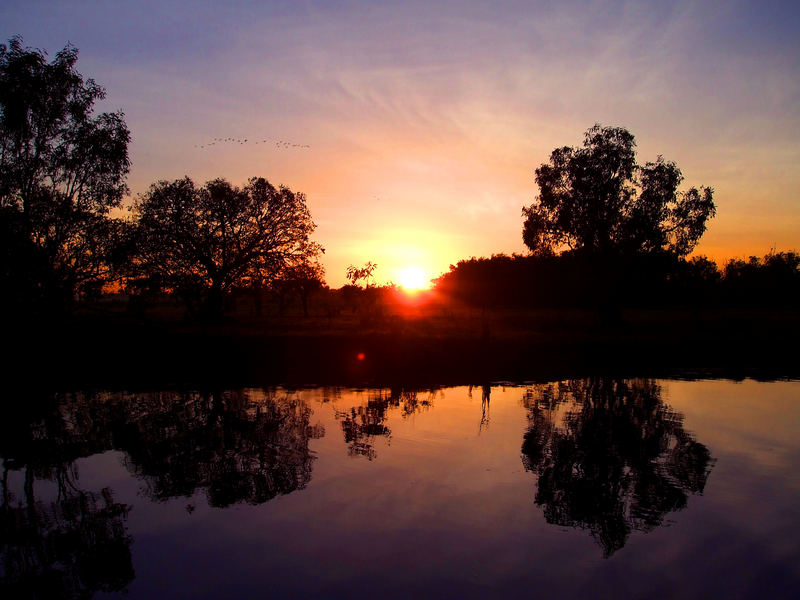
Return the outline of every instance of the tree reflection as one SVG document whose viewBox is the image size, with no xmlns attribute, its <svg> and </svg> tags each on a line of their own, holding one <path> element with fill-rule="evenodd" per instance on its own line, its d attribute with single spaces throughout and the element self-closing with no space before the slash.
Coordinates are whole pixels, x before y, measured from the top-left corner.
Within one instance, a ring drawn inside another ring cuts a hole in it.
<svg viewBox="0 0 800 600">
<path fill-rule="evenodd" d="M 392 388 L 388 390 L 379 390 L 372 392 L 366 404 L 343 411 L 336 410 L 335 416 L 341 423 L 345 441 L 348 445 L 348 451 L 351 456 L 362 456 L 372 461 L 377 455 L 374 446 L 376 437 L 383 437 L 390 439 L 391 431 L 386 424 L 389 408 L 399 408 L 402 417 L 406 418 L 421 410 L 432 407 L 434 395 L 433 391 L 424 394 L 414 390 L 406 390 L 399 388 Z"/>
<path fill-rule="evenodd" d="M 75 395 L 41 403 L 36 417 L 26 421 L 27 425 L 3 427 L 2 455 L 9 457 L 23 453 L 25 463 L 37 469 L 49 469 L 52 464 L 66 465 L 78 458 L 114 449 L 125 452 L 125 466 L 146 484 L 146 494 L 157 500 L 190 495 L 204 488 L 211 506 L 225 506 L 239 502 L 257 504 L 304 487 L 311 478 L 313 456 L 309 448 L 309 440 L 325 435 L 322 427 L 310 424 L 311 409 L 294 393 L 270 390 L 243 390 L 210 393 L 190 392 L 168 392 L 137 395 L 123 394 Z"/>
<path fill-rule="evenodd" d="M 85 428 L 87 413 L 68 409 L 68 404 L 32 404 L 38 408 L 29 413 L 9 411 L 0 430 L 0 447 L 3 457 L 2 488 L 2 509 L 0 513 L 0 561 L 2 565 L 0 593 L 3 597 L 87 598 L 99 591 L 121 591 L 134 577 L 130 548 L 131 539 L 126 530 L 126 521 L 130 507 L 115 501 L 113 491 L 108 487 L 96 492 L 81 489 L 75 461 L 97 451 L 97 438 L 89 435 Z"/>
<path fill-rule="evenodd" d="M 214 393 L 152 394 L 125 403 L 127 416 L 119 433 L 118 445 L 127 452 L 126 466 L 138 477 L 146 482 L 148 495 L 158 501 L 178 496 L 189 496 L 204 488 L 210 506 L 222 507 L 241 502 L 260 504 L 280 495 L 304 488 L 311 479 L 313 456 L 309 448 L 309 440 L 321 437 L 325 430 L 309 423 L 311 409 L 300 399 L 288 393 L 231 391 Z"/>
<path fill-rule="evenodd" d="M 8 410 L 0 422 L 0 455 L 3 461 L 2 510 L 0 517 L 0 597 L 88 597 L 97 591 L 120 591 L 134 578 L 126 521 L 130 507 L 115 501 L 113 491 L 107 487 L 95 493 L 80 488 L 75 460 L 114 449 L 124 452 L 124 466 L 145 483 L 145 495 L 156 500 L 192 495 L 203 489 L 211 506 L 223 507 L 243 501 L 255 505 L 305 487 L 311 479 L 313 457 L 308 440 L 323 436 L 323 428 L 309 424 L 311 409 L 297 396 L 287 392 L 249 390 L 217 393 L 101 394 L 60 396 L 23 402 Z"/>
<path fill-rule="evenodd" d="M 662 403 L 660 386 L 650 380 L 620 380 L 593 378 L 532 387 L 526 391 L 523 401 L 529 412 L 530 426 L 524 437 L 522 457 L 525 468 L 538 474 L 538 488 L 535 500 L 543 509 L 547 523 L 587 529 L 603 550 L 605 558 L 623 547 L 632 531 L 648 532 L 662 524 L 667 513 L 685 508 L 689 493 L 701 494 L 714 462 L 707 448 L 683 429 L 683 416 Z"/>
</svg>

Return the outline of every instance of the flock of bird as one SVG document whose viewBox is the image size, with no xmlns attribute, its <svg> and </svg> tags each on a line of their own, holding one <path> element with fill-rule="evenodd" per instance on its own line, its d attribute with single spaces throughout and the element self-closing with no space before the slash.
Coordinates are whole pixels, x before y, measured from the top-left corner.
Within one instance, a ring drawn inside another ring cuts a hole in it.
<svg viewBox="0 0 800 600">
<path fill-rule="evenodd" d="M 274 140 L 266 139 L 252 140 L 248 138 L 235 138 L 231 137 L 221 138 L 216 137 L 203 144 L 196 144 L 192 147 L 199 148 L 206 148 L 221 144 L 237 144 L 241 145 L 246 144 L 274 144 L 276 148 L 286 149 L 290 148 L 301 149 L 307 149 L 311 147 L 307 144 L 299 144 L 281 140 Z"/>
</svg>

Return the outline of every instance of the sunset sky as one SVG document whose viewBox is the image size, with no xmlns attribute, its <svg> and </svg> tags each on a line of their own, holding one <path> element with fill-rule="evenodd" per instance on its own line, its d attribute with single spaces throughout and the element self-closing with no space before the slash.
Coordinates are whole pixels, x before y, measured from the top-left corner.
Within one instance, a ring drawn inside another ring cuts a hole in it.
<svg viewBox="0 0 800 600">
<path fill-rule="evenodd" d="M 323 261 L 330 286 L 342 285 L 348 264 L 378 263 L 377 282 L 398 281 L 402 269 L 417 268 L 434 278 L 461 258 L 523 251 L 521 211 L 538 193 L 532 174 L 556 146 L 581 144 L 583 131 L 595 123 L 625 126 L 637 137 L 640 163 L 662 154 L 683 169 L 685 186 L 713 186 L 718 213 L 696 251 L 719 260 L 800 247 L 800 5 L 796 2 L 568 2 L 310 2 L 162 1 L 154 2 L 50 2 L 9 0 L 0 6 L 0 38 L 22 35 L 25 44 L 55 53 L 69 41 L 80 50 L 78 70 L 107 88 L 102 110 L 122 110 L 132 134 L 130 187 L 133 198 L 155 181 L 191 176 L 198 183 L 221 176 L 238 185 L 255 175 L 305 193 L 317 227 L 315 237 L 327 250 Z M 247 139 L 248 143 L 222 142 L 209 146 L 213 138 Z"/>
</svg>

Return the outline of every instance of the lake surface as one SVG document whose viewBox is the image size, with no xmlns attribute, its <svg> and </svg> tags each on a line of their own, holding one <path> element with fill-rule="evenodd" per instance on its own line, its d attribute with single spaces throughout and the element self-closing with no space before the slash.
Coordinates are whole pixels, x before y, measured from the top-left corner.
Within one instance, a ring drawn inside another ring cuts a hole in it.
<svg viewBox="0 0 800 600">
<path fill-rule="evenodd" d="M 2 465 L 1 596 L 168 598 L 361 597 L 499 597 L 798 598 L 800 577 L 800 382 L 702 381 L 594 378 L 561 382 L 424 389 L 283 388 L 145 393 L 91 393 L 5 398 L 10 411 L 0 426 Z"/>
</svg>

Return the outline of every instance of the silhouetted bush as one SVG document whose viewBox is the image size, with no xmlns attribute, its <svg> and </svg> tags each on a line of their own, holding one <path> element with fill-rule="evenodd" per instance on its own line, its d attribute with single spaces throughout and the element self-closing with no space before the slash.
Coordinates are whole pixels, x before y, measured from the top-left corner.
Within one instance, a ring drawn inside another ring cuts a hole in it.
<svg viewBox="0 0 800 600">
<path fill-rule="evenodd" d="M 473 258 L 460 261 L 437 280 L 436 290 L 453 299 L 477 308 L 562 307 L 585 308 L 620 307 L 797 306 L 800 298 L 800 255 L 794 252 L 771 252 L 763 258 L 751 257 L 748 261 L 730 260 L 722 272 L 714 262 L 703 256 L 681 259 L 667 253 L 608 256 L 602 257 L 571 253 L 555 256 L 494 255 L 490 258 Z"/>
<path fill-rule="evenodd" d="M 727 302 L 745 306 L 781 306 L 796 307 L 800 301 L 800 254 L 793 251 L 777 252 L 773 250 L 762 258 L 751 256 L 747 261 L 738 259 L 728 261 L 724 268 L 724 277 L 722 281 L 722 292 Z"/>
</svg>

